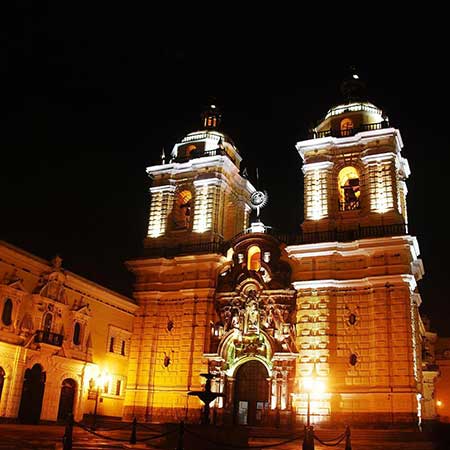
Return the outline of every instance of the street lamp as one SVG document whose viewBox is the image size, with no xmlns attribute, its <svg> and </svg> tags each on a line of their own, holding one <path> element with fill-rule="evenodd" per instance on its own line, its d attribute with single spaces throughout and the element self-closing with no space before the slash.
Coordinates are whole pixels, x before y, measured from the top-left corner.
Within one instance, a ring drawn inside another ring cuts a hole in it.
<svg viewBox="0 0 450 450">
<path fill-rule="evenodd" d="M 93 423 L 92 427 L 95 431 L 96 425 L 97 415 L 98 403 L 100 395 L 100 389 L 102 388 L 104 392 L 104 388 L 105 386 L 109 381 L 109 377 L 107 373 L 98 373 L 97 377 L 94 379 L 92 379 L 94 387 L 95 387 L 95 403 L 94 410 Z"/>
<path fill-rule="evenodd" d="M 311 393 L 316 394 L 321 393 L 325 391 L 325 384 L 323 381 L 313 378 L 304 378 L 302 381 L 302 390 L 306 392 L 307 396 L 307 423 L 305 427 L 305 434 L 303 444 L 303 450 L 314 450 L 314 432 L 313 427 L 310 423 L 311 407 Z"/>
</svg>

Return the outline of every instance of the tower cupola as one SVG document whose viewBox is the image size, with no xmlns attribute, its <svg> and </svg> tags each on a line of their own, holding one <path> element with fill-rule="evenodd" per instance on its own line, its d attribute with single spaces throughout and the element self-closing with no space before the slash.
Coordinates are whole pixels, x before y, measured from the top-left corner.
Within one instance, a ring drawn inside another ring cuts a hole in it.
<svg viewBox="0 0 450 450">
<path fill-rule="evenodd" d="M 341 137 L 352 136 L 361 131 L 368 131 L 381 129 L 389 126 L 388 118 L 382 110 L 368 101 L 365 85 L 356 72 L 352 71 L 341 83 L 341 92 L 344 98 L 343 102 L 330 108 L 326 114 L 319 122 L 317 126 L 310 131 L 314 138 L 330 136 Z"/>
<path fill-rule="evenodd" d="M 158 249 L 159 254 L 163 250 L 167 252 L 200 251 L 211 250 L 215 244 L 216 251 L 224 240 L 228 240 L 248 227 L 251 208 L 250 198 L 255 189 L 247 179 L 240 174 L 239 169 L 242 159 L 234 143 L 228 135 L 218 130 L 221 114 L 216 104 L 212 102 L 202 115 L 203 128 L 189 133 L 173 146 L 169 163 L 148 167 L 147 172 L 152 180 L 148 233 L 145 243 L 145 247 Z M 225 213 L 232 210 L 232 214 Z"/>
<path fill-rule="evenodd" d="M 213 129 L 217 129 L 220 124 L 221 118 L 221 114 L 220 110 L 216 104 L 212 103 L 203 111 L 201 116 L 203 121 L 203 127 L 208 130 Z"/>
<path fill-rule="evenodd" d="M 223 155 L 227 157 L 239 168 L 242 159 L 236 146 L 231 138 L 226 134 L 218 129 L 222 116 L 219 107 L 214 103 L 205 108 L 201 116 L 203 128 L 199 130 L 188 133 L 181 141 L 175 144 L 172 150 L 171 155 L 172 160 L 176 162 L 182 162 L 196 158 Z"/>
</svg>

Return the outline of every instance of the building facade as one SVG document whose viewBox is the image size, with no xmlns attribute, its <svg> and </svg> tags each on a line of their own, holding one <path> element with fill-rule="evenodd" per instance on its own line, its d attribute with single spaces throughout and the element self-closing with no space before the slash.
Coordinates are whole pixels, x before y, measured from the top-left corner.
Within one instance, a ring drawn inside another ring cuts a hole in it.
<svg viewBox="0 0 450 450">
<path fill-rule="evenodd" d="M 128 360 L 133 319 L 137 306 L 133 301 L 64 269 L 58 256 L 50 263 L 4 242 L 0 243 L 0 420 L 17 419 L 24 423 L 36 423 L 43 421 L 65 420 L 68 413 L 73 412 L 76 420 L 80 420 L 85 414 L 94 414 L 121 417 L 127 381 Z"/>
<path fill-rule="evenodd" d="M 176 143 L 167 162 L 164 153 L 161 164 L 146 169 L 152 181 L 148 229 L 143 255 L 125 264 L 135 276 L 134 302 L 63 269 L 59 258 L 49 263 L 2 242 L 0 251 L 0 417 L 15 418 L 31 423 L 62 418 L 71 410 L 77 419 L 88 413 L 157 422 L 199 421 L 202 403 L 193 393 L 203 390 L 204 374 L 210 374 L 212 390 L 221 395 L 213 402 L 213 420 L 218 424 L 285 425 L 303 422 L 309 405 L 314 422 L 417 423 L 422 417 L 436 415 L 433 400 L 435 373 L 422 357 L 426 331 L 419 314 L 421 299 L 416 285 L 424 273 L 416 238 L 408 234 L 406 178 L 410 175 L 408 163 L 401 153 L 403 144 L 399 130 L 391 126 L 384 112 L 365 99 L 358 79 L 354 77 L 343 82 L 344 103 L 331 108 L 312 131 L 310 137 L 295 144 L 303 163 L 304 190 L 304 220 L 296 235 L 281 234 L 259 221 L 259 212 L 267 200 L 265 192 L 257 190 L 240 170 L 241 156 L 232 139 L 220 130 L 220 112 L 214 104 L 204 112 L 202 126 Z"/>
<path fill-rule="evenodd" d="M 256 425 L 296 423 L 304 419 L 309 398 L 314 421 L 406 422 L 415 424 L 422 416 L 423 393 L 422 350 L 423 327 L 418 310 L 421 301 L 416 284 L 424 274 L 416 238 L 408 234 L 405 182 L 411 171 L 401 152 L 403 144 L 399 130 L 390 126 L 385 113 L 364 98 L 360 81 L 355 76 L 343 82 L 344 103 L 330 109 L 308 138 L 295 145 L 303 162 L 304 192 L 304 221 L 297 236 L 280 236 L 257 219 L 250 224 L 250 210 L 260 208 L 265 199 L 239 171 L 241 158 L 232 140 L 219 130 L 220 115 L 214 104 L 204 113 L 202 130 L 191 133 L 175 145 L 169 161 L 146 169 L 153 180 L 149 225 L 144 257 L 126 263 L 136 278 L 134 297 L 139 306 L 132 338 L 124 417 L 150 421 L 199 420 L 201 402 L 187 393 L 202 389 L 202 373 L 213 373 L 212 389 L 222 394 L 214 403 L 214 421 Z"/>
</svg>

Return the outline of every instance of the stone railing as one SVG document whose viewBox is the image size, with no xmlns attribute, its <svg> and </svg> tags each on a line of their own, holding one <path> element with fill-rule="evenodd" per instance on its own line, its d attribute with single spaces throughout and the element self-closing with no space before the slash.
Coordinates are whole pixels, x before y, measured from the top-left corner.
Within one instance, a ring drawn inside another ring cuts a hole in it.
<svg viewBox="0 0 450 450">
<path fill-rule="evenodd" d="M 280 242 L 289 245 L 296 245 L 326 242 L 348 242 L 361 239 L 395 236 L 399 236 L 407 234 L 406 224 L 392 224 L 386 225 L 360 227 L 350 230 L 332 230 L 304 233 L 282 233 L 273 228 L 269 227 L 265 227 L 265 234 L 272 236 Z M 152 247 L 144 249 L 143 257 L 161 257 L 170 258 L 176 256 L 194 254 L 220 253 L 225 254 L 228 249 L 234 246 L 237 241 L 243 236 L 252 233 L 252 229 L 248 228 L 238 234 L 228 241 L 218 238 L 213 242 L 183 243 L 172 246 L 168 245 L 157 247 Z"/>
</svg>

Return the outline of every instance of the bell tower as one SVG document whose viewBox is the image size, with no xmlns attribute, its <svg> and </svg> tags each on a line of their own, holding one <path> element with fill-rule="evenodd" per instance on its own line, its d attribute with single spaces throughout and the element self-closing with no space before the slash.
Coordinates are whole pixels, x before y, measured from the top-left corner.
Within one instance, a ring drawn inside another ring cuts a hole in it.
<svg viewBox="0 0 450 450">
<path fill-rule="evenodd" d="M 302 226 L 304 233 L 319 232 L 350 232 L 374 226 L 390 227 L 394 234 L 403 234 L 407 232 L 406 187 L 405 181 L 410 172 L 407 160 L 401 154 L 403 143 L 399 130 L 390 126 L 388 118 L 383 111 L 368 101 L 366 97 L 364 84 L 354 72 L 341 84 L 341 90 L 345 100 L 342 104 L 332 107 L 311 132 L 311 138 L 297 143 L 296 147 L 303 161 L 304 185 L 304 222 Z"/>
<path fill-rule="evenodd" d="M 297 143 L 296 147 L 303 161 L 304 185 L 304 220 L 297 244 L 286 246 L 292 269 L 292 285 L 297 292 L 296 347 L 300 351 L 296 370 L 296 385 L 306 385 L 310 378 L 320 380 L 326 388 L 315 413 L 323 416 L 322 420 L 371 422 L 414 423 L 421 418 L 422 381 L 421 362 L 421 322 L 418 308 L 421 303 L 418 284 L 424 273 L 417 239 L 407 232 L 406 189 L 405 181 L 410 172 L 407 160 L 401 154 L 403 144 L 399 130 L 391 126 L 383 111 L 367 100 L 364 85 L 354 71 L 341 86 L 345 101 L 331 108 L 312 131 L 310 138 Z M 304 414 L 304 394 L 293 395 L 293 406 Z"/>
<path fill-rule="evenodd" d="M 148 175 L 152 178 L 151 197 L 148 232 L 145 241 L 146 249 L 168 248 L 182 245 L 187 246 L 221 242 L 229 239 L 247 227 L 250 213 L 250 196 L 255 189 L 248 180 L 240 175 L 239 170 L 242 159 L 232 139 L 218 129 L 221 119 L 221 114 L 216 104 L 210 104 L 202 114 L 202 129 L 190 133 L 173 146 L 169 162 L 147 168 Z M 226 216 L 224 211 L 234 211 Z"/>
<path fill-rule="evenodd" d="M 168 164 L 163 156 L 162 164 L 148 167 L 147 172 L 152 179 L 149 225 L 142 257 L 127 262 L 127 267 L 135 275 L 134 296 L 139 306 L 130 347 L 130 360 L 123 414 L 127 418 L 137 417 L 141 420 L 167 422 L 186 415 L 186 399 L 189 391 L 201 389 L 201 374 L 209 370 L 204 355 L 206 346 L 211 338 L 209 325 L 216 317 L 214 306 L 218 271 L 227 259 L 223 252 L 223 244 L 248 227 L 252 194 L 255 190 L 251 183 L 239 173 L 241 157 L 231 138 L 218 129 L 222 115 L 215 104 L 210 104 L 202 114 L 202 129 L 190 133 L 174 145 Z M 190 420 L 197 421 L 200 405 L 192 397 L 188 414 Z"/>
</svg>

